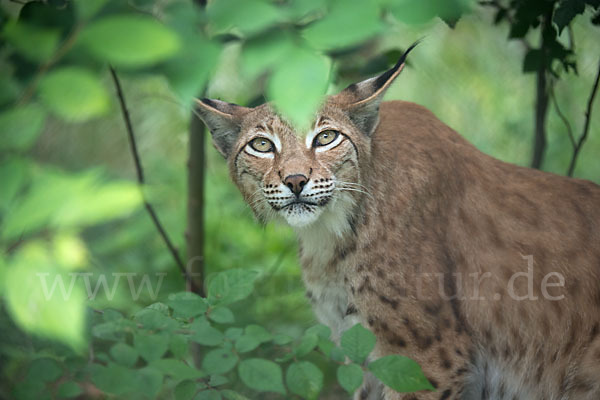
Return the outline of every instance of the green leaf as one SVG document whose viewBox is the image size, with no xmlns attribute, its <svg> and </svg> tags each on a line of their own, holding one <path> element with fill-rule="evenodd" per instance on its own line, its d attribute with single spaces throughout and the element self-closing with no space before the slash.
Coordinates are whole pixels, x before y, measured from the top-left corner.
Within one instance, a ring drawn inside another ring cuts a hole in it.
<svg viewBox="0 0 600 400">
<path fill-rule="evenodd" d="M 27 379 L 39 381 L 47 383 L 55 381 L 62 376 L 63 372 L 61 367 L 56 360 L 49 358 L 40 358 L 33 360 L 29 367 Z"/>
<path fill-rule="evenodd" d="M 216 346 L 222 343 L 224 339 L 224 335 L 218 330 L 212 327 L 208 321 L 204 318 L 201 318 L 194 321 L 190 327 L 193 333 L 190 337 L 190 339 L 202 345 L 209 346 Z"/>
<path fill-rule="evenodd" d="M 245 335 L 251 336 L 257 340 L 261 343 L 264 343 L 272 340 L 272 335 L 264 328 L 258 325 L 254 324 L 249 324 L 245 329 Z"/>
<path fill-rule="evenodd" d="M 238 357 L 233 353 L 229 350 L 225 349 L 215 349 L 208 352 L 205 356 L 202 362 L 202 369 L 211 374 L 221 374 L 225 373 L 229 371 L 235 367 L 238 361 Z"/>
<path fill-rule="evenodd" d="M 282 62 L 276 68 L 268 83 L 267 92 L 269 99 L 273 101 L 276 108 L 294 124 L 299 130 L 307 127 L 322 101 L 327 87 L 329 76 L 329 63 L 327 59 L 309 50 L 297 47 L 294 51 L 290 52 Z"/>
<path fill-rule="evenodd" d="M 424 24 L 437 16 L 441 17 L 446 23 L 457 21 L 460 16 L 471 8 L 473 2 L 470 0 L 421 0 L 417 2 L 409 0 L 401 0 L 390 3 L 390 12 L 400 21 L 412 25 Z"/>
<path fill-rule="evenodd" d="M 317 346 L 319 339 L 316 335 L 312 334 L 305 334 L 302 339 L 298 346 L 294 350 L 294 354 L 298 357 L 303 357 L 309 353 Z"/>
<path fill-rule="evenodd" d="M 9 208 L 17 200 L 16 196 L 26 183 L 27 177 L 29 170 L 29 164 L 26 160 L 14 157 L 7 157 L 2 161 L 0 161 L 0 182 L 2 182 L 2 189 L 0 192 L 0 212 L 3 212 Z"/>
<path fill-rule="evenodd" d="M 176 53 L 180 47 L 178 36 L 168 28 L 153 18 L 129 15 L 114 15 L 99 20 L 91 24 L 81 32 L 79 42 L 89 50 L 98 60 L 118 66 L 129 67 L 140 67 L 150 65 L 168 58 Z"/>
<path fill-rule="evenodd" d="M 222 33 L 234 28 L 248 35 L 261 31 L 273 25 L 279 20 L 281 13 L 277 7 L 265 1 L 257 0 L 246 0 L 242 1 L 234 0 L 217 0 L 209 2 L 207 12 L 214 29 L 218 33 Z"/>
<path fill-rule="evenodd" d="M 79 384 L 72 382 L 65 382 L 58 388 L 57 393 L 58 398 L 69 398 L 76 397 L 80 396 L 83 392 Z"/>
<path fill-rule="evenodd" d="M 262 392 L 273 392 L 285 395 L 285 389 L 283 385 L 283 380 L 281 368 L 276 364 L 274 362 L 262 359 L 255 358 L 242 361 L 239 365 L 238 370 L 240 378 L 245 385 L 252 389 Z"/>
<path fill-rule="evenodd" d="M 91 379 L 95 386 L 104 392 L 117 395 L 122 395 L 130 391 L 131 391 L 132 384 L 137 378 L 136 374 L 133 370 L 114 364 L 110 364 L 106 367 L 99 364 L 92 364 L 90 367 Z"/>
<path fill-rule="evenodd" d="M 229 324 L 234 322 L 234 315 L 231 310 L 225 307 L 219 307 L 210 311 L 208 317 L 215 322 L 223 324 Z"/>
<path fill-rule="evenodd" d="M 277 34 L 268 33 L 251 39 L 245 42 L 242 50 L 241 67 L 249 79 L 253 79 L 257 77 L 261 74 L 271 69 L 285 59 L 286 55 L 294 50 L 294 38 L 287 30 Z"/>
<path fill-rule="evenodd" d="M 153 368 L 149 367 L 146 367 L 136 371 L 136 378 L 131 387 L 131 392 L 141 394 L 146 396 L 146 398 L 156 398 L 161 389 L 163 380 L 163 376 L 160 372 Z"/>
<path fill-rule="evenodd" d="M 202 371 L 190 366 L 183 362 L 179 360 L 171 359 L 162 359 L 154 361 L 149 365 L 164 374 L 172 377 L 176 379 L 181 379 L 186 380 L 188 379 L 193 380 L 201 378 L 207 375 Z"/>
<path fill-rule="evenodd" d="M 170 339 L 169 348 L 174 357 L 178 358 L 182 358 L 188 353 L 189 347 L 187 338 L 181 335 L 171 335 Z"/>
<path fill-rule="evenodd" d="M 329 358 L 331 357 L 331 353 L 332 351 L 336 346 L 332 341 L 328 339 L 319 338 L 317 346 L 325 356 L 325 357 Z"/>
<path fill-rule="evenodd" d="M 227 383 L 229 383 L 229 381 L 225 376 L 219 375 L 212 375 L 210 378 L 209 383 L 208 383 L 210 387 L 214 387 L 221 386 Z"/>
<path fill-rule="evenodd" d="M 286 374 L 286 383 L 290 391 L 304 398 L 311 399 L 316 399 L 323 386 L 323 374 L 321 370 L 312 363 L 307 361 L 300 361 L 291 364 L 288 368 Z"/>
<path fill-rule="evenodd" d="M 176 385 L 174 390 L 175 400 L 188 400 L 192 399 L 197 390 L 198 390 L 197 385 L 195 382 L 189 380 L 185 380 Z"/>
<path fill-rule="evenodd" d="M 33 145 L 41 132 L 45 122 L 46 114 L 41 106 L 34 104 L 28 105 L 10 109 L 0 114 L 0 150 L 27 150 Z"/>
<path fill-rule="evenodd" d="M 329 357 L 332 360 L 339 363 L 345 362 L 345 355 L 343 350 L 339 347 L 333 347 L 330 352 Z"/>
<path fill-rule="evenodd" d="M 362 364 L 373 349 L 375 347 L 376 339 L 373 333 L 359 324 L 357 324 L 345 332 L 343 334 L 341 338 L 341 347 L 349 358 L 358 364 Z"/>
<path fill-rule="evenodd" d="M 540 49 L 530 49 L 526 54 L 524 58 L 523 65 L 523 72 L 526 73 L 531 72 L 535 72 L 539 70 L 542 64 L 542 53 Z"/>
<path fill-rule="evenodd" d="M 200 392 L 197 396 L 194 397 L 194 400 L 221 400 L 222 398 L 219 392 L 215 390 L 209 389 L 210 390 L 205 390 Z"/>
<path fill-rule="evenodd" d="M 329 1 L 323 0 L 291 0 L 288 4 L 287 13 L 293 19 L 301 19 L 316 13 L 322 12 L 325 8 L 328 2 Z"/>
<path fill-rule="evenodd" d="M 211 305 L 226 305 L 243 299 L 250 295 L 253 290 L 254 282 L 258 276 L 258 271 L 238 269 L 232 269 L 218 273 L 210 282 L 208 289 L 208 300 Z"/>
<path fill-rule="evenodd" d="M 308 26 L 303 32 L 304 38 L 315 48 L 323 50 L 340 49 L 355 45 L 359 43 L 367 40 L 379 33 L 384 27 L 379 18 L 380 11 L 375 4 L 371 4 L 365 5 L 365 0 L 338 0 L 333 2 L 330 12 L 322 19 Z"/>
<path fill-rule="evenodd" d="M 225 332 L 225 336 L 229 339 L 232 340 L 236 340 L 240 337 L 241 337 L 243 333 L 243 329 L 242 328 L 234 327 L 230 327 L 232 328 L 228 328 Z"/>
<path fill-rule="evenodd" d="M 566 26 L 568 26 L 575 16 L 582 14 L 585 10 L 585 0 L 561 0 L 553 16 L 553 22 L 557 25 L 558 29 L 559 35 Z"/>
<path fill-rule="evenodd" d="M 123 315 L 118 310 L 110 309 L 104 309 L 102 313 L 102 319 L 107 322 L 117 321 L 123 319 Z"/>
<path fill-rule="evenodd" d="M 52 57 L 58 47 L 60 39 L 60 31 L 57 29 L 50 29 L 11 20 L 4 27 L 3 35 L 8 43 L 15 47 L 18 52 L 30 61 L 38 62 L 42 62 L 46 61 Z"/>
<path fill-rule="evenodd" d="M 236 340 L 235 344 L 235 348 L 237 352 L 241 353 L 245 353 L 253 350 L 257 348 L 261 343 L 254 337 L 246 335 L 243 335 Z"/>
<path fill-rule="evenodd" d="M 161 358 L 164 355 L 168 348 L 169 338 L 167 334 L 147 334 L 139 333 L 134 335 L 134 347 L 142 358 L 148 362 L 151 362 Z"/>
<path fill-rule="evenodd" d="M 422 390 L 436 390 L 424 375 L 419 365 L 414 361 L 407 357 L 395 355 L 391 355 L 380 358 L 368 364 L 368 368 L 374 375 L 386 385 L 398 392 L 405 393 L 414 392 Z"/>
<path fill-rule="evenodd" d="M 363 373 L 362 368 L 356 364 L 340 365 L 337 370 L 337 379 L 341 387 L 345 389 L 348 393 L 352 394 L 362 385 L 363 379 Z"/>
<path fill-rule="evenodd" d="M 243 353 L 251 351 L 258 347 L 262 343 L 272 340 L 272 335 L 264 328 L 258 325 L 252 324 L 245 328 L 243 336 L 239 337 L 236 341 L 235 345 L 237 352 Z"/>
<path fill-rule="evenodd" d="M 92 17 L 100 11 L 107 2 L 109 0 L 74 0 L 75 6 L 77 13 L 81 19 L 88 19 Z"/>
<path fill-rule="evenodd" d="M 136 326 L 134 322 L 126 319 L 122 319 L 120 320 L 115 320 L 104 323 L 97 324 L 92 327 L 92 335 L 98 338 L 108 340 L 120 340 L 124 339 L 126 333 L 133 332 Z"/>
<path fill-rule="evenodd" d="M 178 293 L 170 294 L 166 302 L 174 311 L 174 315 L 186 318 L 189 318 L 197 316 L 206 312 L 208 308 L 205 299 L 192 292 L 180 292 Z"/>
<path fill-rule="evenodd" d="M 226 389 L 227 390 L 222 390 L 221 393 L 224 398 L 228 400 L 249 400 L 248 398 L 234 391 Z"/>
<path fill-rule="evenodd" d="M 159 312 L 165 316 L 169 316 L 170 315 L 170 311 L 169 307 L 165 304 L 161 302 L 155 302 L 157 303 L 153 303 L 146 307 L 146 309 L 158 311 Z"/>
<path fill-rule="evenodd" d="M 117 343 L 111 347 L 109 352 L 112 358 L 119 364 L 126 367 L 133 367 L 137 361 L 138 357 L 138 353 L 135 349 L 128 345 L 124 343 Z"/>
<path fill-rule="evenodd" d="M 314 335 L 320 338 L 325 339 L 329 339 L 331 335 L 331 329 L 327 326 L 322 324 L 318 324 L 307 329 L 305 333 L 305 334 L 310 335 Z"/>
<path fill-rule="evenodd" d="M 273 341 L 276 345 L 280 345 L 280 346 L 288 344 L 292 342 L 293 340 L 294 339 L 290 336 L 285 334 L 277 334 L 273 336 Z"/>
<path fill-rule="evenodd" d="M 76 276 L 63 273 L 59 273 L 60 269 L 54 262 L 45 243 L 35 241 L 31 241 L 19 249 L 13 257 L 10 268 L 6 268 L 4 285 L 5 295 L 4 299 L 8 309 L 14 320 L 20 327 L 27 331 L 43 337 L 59 340 L 78 351 L 82 350 L 85 345 L 84 330 L 86 297 L 81 287 L 74 284 Z"/>
<path fill-rule="evenodd" d="M 134 317 L 135 321 L 142 325 L 143 328 L 150 330 L 172 330 L 176 329 L 180 326 L 176 321 L 169 317 L 164 315 L 162 312 L 155 309 L 149 308 L 145 308 L 136 313 Z"/>
<path fill-rule="evenodd" d="M 96 75 L 80 67 L 65 67 L 52 71 L 42 78 L 39 85 L 39 93 L 42 100 L 46 106 L 58 116 L 68 121 L 81 122 L 101 115 L 108 111 L 109 101 L 108 93 Z"/>
<path fill-rule="evenodd" d="M 159 70 L 163 72 L 174 92 L 178 94 L 183 101 L 187 102 L 196 97 L 201 92 L 217 64 L 221 51 L 221 47 L 216 43 L 196 34 L 196 35 L 185 36 L 182 49 L 173 57 L 160 66 Z"/>
<path fill-rule="evenodd" d="M 49 169 L 44 169 L 37 174 L 27 197 L 6 216 L 1 227 L 3 239 L 13 239 L 21 235 L 43 228 L 72 228 L 95 224 L 121 216 L 131 212 L 141 204 L 141 194 L 137 185 L 127 182 L 103 182 L 97 172 L 88 172 L 76 174 L 68 174 Z"/>
</svg>

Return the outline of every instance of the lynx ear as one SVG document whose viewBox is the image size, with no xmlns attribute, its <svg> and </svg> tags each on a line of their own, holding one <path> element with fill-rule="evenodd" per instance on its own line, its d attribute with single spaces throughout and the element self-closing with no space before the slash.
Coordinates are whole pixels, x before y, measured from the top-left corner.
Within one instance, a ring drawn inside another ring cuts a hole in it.
<svg viewBox="0 0 600 400">
<path fill-rule="evenodd" d="M 351 85 L 334 97 L 334 101 L 342 105 L 355 125 L 367 135 L 371 135 L 377 126 L 379 106 L 387 89 L 400 73 L 404 67 L 407 55 L 420 42 L 414 42 L 403 54 L 395 65 L 389 70 L 378 76 Z"/>
<path fill-rule="evenodd" d="M 229 156 L 238 138 L 240 132 L 242 116 L 251 109 L 218 100 L 205 99 L 196 99 L 196 113 L 203 121 L 211 132 L 213 142 L 218 151 L 226 158 Z"/>
</svg>

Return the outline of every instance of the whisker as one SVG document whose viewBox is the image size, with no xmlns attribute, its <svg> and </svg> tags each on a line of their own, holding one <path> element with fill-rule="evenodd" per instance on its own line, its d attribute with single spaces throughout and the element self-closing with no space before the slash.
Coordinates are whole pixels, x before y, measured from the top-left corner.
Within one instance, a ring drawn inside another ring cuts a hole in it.
<svg viewBox="0 0 600 400">
<path fill-rule="evenodd" d="M 363 190 L 358 189 L 354 188 L 346 187 L 336 187 L 336 190 L 341 191 L 352 191 L 365 194 L 373 200 L 374 200 L 374 197 L 369 193 Z"/>
</svg>

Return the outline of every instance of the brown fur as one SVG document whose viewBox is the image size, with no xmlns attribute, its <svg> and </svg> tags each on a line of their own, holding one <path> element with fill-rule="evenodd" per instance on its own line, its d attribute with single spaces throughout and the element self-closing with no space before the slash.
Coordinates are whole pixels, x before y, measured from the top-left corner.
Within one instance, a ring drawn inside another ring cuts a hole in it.
<svg viewBox="0 0 600 400">
<path fill-rule="evenodd" d="M 260 220 L 283 219 L 280 210 L 266 199 L 271 192 L 289 195 L 281 180 L 292 173 L 308 176 L 314 196 L 324 203 L 313 206 L 323 212 L 306 226 L 295 226 L 299 238 L 303 276 L 319 318 L 333 326 L 336 338 L 347 325 L 358 320 L 377 335 L 376 355 L 401 354 L 416 360 L 438 391 L 403 395 L 385 387 L 384 399 L 600 399 L 600 188 L 591 182 L 568 178 L 507 164 L 480 152 L 423 107 L 404 101 L 380 102 L 384 91 L 403 68 L 399 63 L 383 83 L 368 80 L 328 99 L 315 119 L 316 131 L 326 126 L 344 134 L 346 139 L 330 150 L 319 153 L 305 145 L 305 139 L 266 105 L 253 110 L 219 103 L 199 103 L 199 111 L 211 129 L 218 149 L 232 145 L 225 153 L 234 180 Z M 247 153 L 247 142 L 259 132 L 269 132 L 281 139 L 281 151 L 274 152 L 274 158 L 259 158 Z M 530 287 L 525 276 L 531 259 L 534 299 L 519 299 Z M 377 399 L 377 388 L 368 383 L 363 394 Z M 559 283 L 558 273 L 565 283 L 542 290 L 542 282 Z M 228 143 L 220 143 L 218 138 L 227 135 L 234 136 Z M 342 221 L 334 219 L 339 208 Z M 314 211 L 298 211 L 302 217 Z M 509 293 L 511 279 L 515 292 Z M 326 186 L 337 185 L 330 193 Z M 339 181 L 354 183 L 345 187 Z"/>
</svg>

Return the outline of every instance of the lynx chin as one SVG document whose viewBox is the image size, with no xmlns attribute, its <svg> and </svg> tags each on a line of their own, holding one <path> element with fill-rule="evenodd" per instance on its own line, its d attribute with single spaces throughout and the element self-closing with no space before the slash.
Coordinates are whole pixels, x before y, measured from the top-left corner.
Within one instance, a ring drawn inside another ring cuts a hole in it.
<svg viewBox="0 0 600 400">
<path fill-rule="evenodd" d="M 298 132 L 267 103 L 252 109 L 216 100 L 197 100 L 197 111 L 212 133 L 213 143 L 227 161 L 232 179 L 261 223 L 280 219 L 297 232 L 304 283 L 318 319 L 331 327 L 335 338 L 358 321 L 377 336 L 375 357 L 399 353 L 417 361 L 436 390 L 407 394 L 398 393 L 368 377 L 356 396 L 361 399 L 564 400 L 600 400 L 600 187 L 588 181 L 572 179 L 504 163 L 482 153 L 420 105 L 401 101 L 381 102 L 386 90 L 399 75 L 411 46 L 394 67 L 379 76 L 349 86 L 340 93 L 326 98 L 306 131 Z"/>
</svg>

